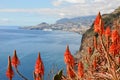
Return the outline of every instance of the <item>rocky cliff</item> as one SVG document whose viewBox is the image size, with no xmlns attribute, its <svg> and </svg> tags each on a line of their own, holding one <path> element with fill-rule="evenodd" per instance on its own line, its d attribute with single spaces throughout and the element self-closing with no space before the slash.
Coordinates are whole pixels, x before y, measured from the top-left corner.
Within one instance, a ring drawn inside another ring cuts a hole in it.
<svg viewBox="0 0 120 80">
<path fill-rule="evenodd" d="M 81 42 L 80 48 L 77 54 L 76 55 L 77 58 L 79 58 L 85 54 L 87 53 L 87 48 L 88 46 L 92 47 L 93 45 L 93 36 L 97 36 L 98 35 L 94 32 L 93 31 L 93 24 L 92 24 L 90 29 L 87 30 L 83 35 Z M 113 27 L 114 25 L 114 21 L 118 21 L 118 24 L 120 24 L 120 7 L 116 9 L 115 8 L 114 12 L 113 12 L 109 14 L 103 14 L 102 17 L 103 20 L 105 25 L 104 26 L 105 29 L 107 25 L 108 26 Z"/>
</svg>

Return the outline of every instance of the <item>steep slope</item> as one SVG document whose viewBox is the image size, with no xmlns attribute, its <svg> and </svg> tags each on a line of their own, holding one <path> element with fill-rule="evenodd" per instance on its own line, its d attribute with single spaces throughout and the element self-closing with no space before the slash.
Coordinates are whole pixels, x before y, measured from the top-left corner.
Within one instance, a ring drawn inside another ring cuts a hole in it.
<svg viewBox="0 0 120 80">
<path fill-rule="evenodd" d="M 80 48 L 77 54 L 76 55 L 77 58 L 79 58 L 83 55 L 87 53 L 87 48 L 88 46 L 92 47 L 93 45 L 93 36 L 97 36 L 97 34 L 93 32 L 93 24 L 92 24 L 90 29 L 87 30 L 83 35 L 81 42 Z M 114 21 L 118 21 L 119 25 L 120 23 L 120 7 L 118 8 L 113 12 L 109 14 L 106 14 L 102 15 L 103 20 L 106 28 L 107 25 L 108 26 L 113 27 L 114 25 Z"/>
</svg>

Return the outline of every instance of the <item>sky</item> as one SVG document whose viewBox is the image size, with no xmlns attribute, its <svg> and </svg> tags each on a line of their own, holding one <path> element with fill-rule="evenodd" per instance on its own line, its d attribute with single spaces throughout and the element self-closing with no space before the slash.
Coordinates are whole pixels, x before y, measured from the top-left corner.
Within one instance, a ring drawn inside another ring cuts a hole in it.
<svg viewBox="0 0 120 80">
<path fill-rule="evenodd" d="M 42 22 L 46 22 L 50 24 L 56 23 L 54 22 L 57 20 L 63 18 L 71 18 L 81 16 L 96 15 L 100 10 L 101 14 L 113 12 L 115 8 L 116 9 L 119 5 L 120 7 L 120 0 L 0 0 L 0 25 L 7 26 L 29 26 L 36 25 Z"/>
</svg>

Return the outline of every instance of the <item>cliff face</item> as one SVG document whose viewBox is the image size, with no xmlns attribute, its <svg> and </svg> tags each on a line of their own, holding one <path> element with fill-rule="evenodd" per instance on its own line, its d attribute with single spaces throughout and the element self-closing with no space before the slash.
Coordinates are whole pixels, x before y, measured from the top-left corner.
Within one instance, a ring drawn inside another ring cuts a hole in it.
<svg viewBox="0 0 120 80">
<path fill-rule="evenodd" d="M 93 36 L 98 36 L 96 35 L 98 34 L 94 33 L 93 28 L 93 24 L 92 24 L 90 29 L 87 30 L 83 35 L 81 42 L 80 48 L 76 56 L 78 58 L 79 58 L 87 53 L 87 48 L 88 46 L 92 47 L 93 45 Z M 119 25 L 120 23 L 120 7 L 118 8 L 113 12 L 109 14 L 106 14 L 102 15 L 102 16 L 104 23 L 104 27 L 108 26 L 113 27 L 114 25 L 114 21 L 118 21 Z"/>
</svg>

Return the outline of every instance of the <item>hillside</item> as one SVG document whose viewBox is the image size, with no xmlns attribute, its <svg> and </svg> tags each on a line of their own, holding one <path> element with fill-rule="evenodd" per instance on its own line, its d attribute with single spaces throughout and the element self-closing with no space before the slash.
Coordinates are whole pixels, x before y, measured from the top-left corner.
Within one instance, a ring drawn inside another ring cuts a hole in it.
<svg viewBox="0 0 120 80">
<path fill-rule="evenodd" d="M 83 53 L 85 53 L 83 54 L 87 53 L 87 47 L 89 46 L 93 46 L 92 42 L 93 44 L 93 36 L 97 36 L 98 35 L 94 32 L 93 31 L 93 24 L 92 24 L 90 29 L 87 30 L 83 35 L 81 42 L 80 48 L 77 54 L 76 55 L 77 58 L 80 58 Z M 110 26 L 112 29 L 114 26 L 114 21 L 118 21 L 118 24 L 120 24 L 120 7 L 118 7 L 118 8 L 114 10 L 115 11 L 109 14 L 104 14 L 103 13 L 102 18 L 104 22 L 104 26 L 105 24 L 104 29 L 106 26 Z"/>
<path fill-rule="evenodd" d="M 95 16 L 96 15 L 93 15 L 89 16 L 85 16 L 72 18 L 63 18 L 59 20 L 56 21 L 57 24 L 62 24 L 71 23 L 78 24 L 86 26 L 90 26 L 92 21 L 94 20 Z"/>
<path fill-rule="evenodd" d="M 84 17 L 79 17 L 71 18 L 67 19 L 69 18 L 64 18 L 57 20 L 55 24 L 49 24 L 45 22 L 43 22 L 37 25 L 33 26 L 21 27 L 23 29 L 27 29 L 32 30 L 36 29 L 34 30 L 58 30 L 67 31 L 74 32 L 82 34 L 83 33 L 88 29 L 89 29 L 89 27 L 93 21 L 95 17 L 96 16 L 82 16 Z"/>
</svg>

